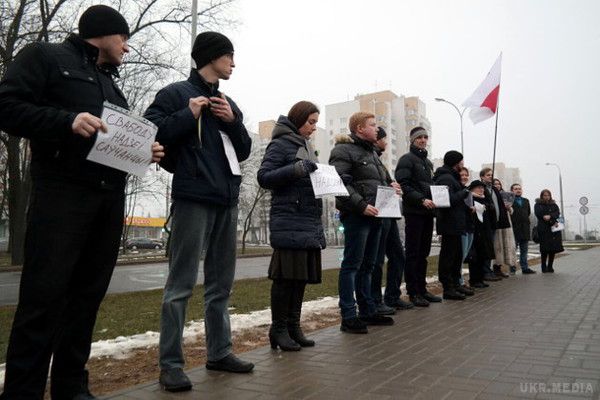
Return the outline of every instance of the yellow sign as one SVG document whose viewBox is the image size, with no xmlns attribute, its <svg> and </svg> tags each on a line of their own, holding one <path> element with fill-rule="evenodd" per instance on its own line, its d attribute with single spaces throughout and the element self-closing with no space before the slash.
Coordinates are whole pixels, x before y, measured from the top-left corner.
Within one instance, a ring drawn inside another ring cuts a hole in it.
<svg viewBox="0 0 600 400">
<path fill-rule="evenodd" d="M 154 218 L 144 217 L 130 216 L 125 219 L 124 223 L 128 225 L 140 227 L 158 227 L 162 228 L 166 220 L 165 218 Z"/>
</svg>

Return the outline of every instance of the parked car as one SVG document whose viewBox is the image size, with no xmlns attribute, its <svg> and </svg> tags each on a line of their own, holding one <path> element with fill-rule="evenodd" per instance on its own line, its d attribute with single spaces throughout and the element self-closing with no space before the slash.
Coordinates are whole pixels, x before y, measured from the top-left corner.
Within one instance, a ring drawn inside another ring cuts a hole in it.
<svg viewBox="0 0 600 400">
<path fill-rule="evenodd" d="M 143 238 L 133 238 L 126 241 L 126 248 L 134 250 L 139 249 L 162 249 L 164 246 L 162 242 L 155 239 Z"/>
</svg>

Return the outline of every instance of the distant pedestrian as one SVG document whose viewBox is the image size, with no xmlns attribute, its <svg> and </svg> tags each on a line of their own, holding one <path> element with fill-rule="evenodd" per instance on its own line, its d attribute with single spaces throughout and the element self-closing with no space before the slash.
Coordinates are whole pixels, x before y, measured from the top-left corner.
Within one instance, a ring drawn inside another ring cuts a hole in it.
<svg viewBox="0 0 600 400">
<path fill-rule="evenodd" d="M 317 169 L 318 160 L 312 145 L 308 140 L 315 131 L 319 116 L 319 109 L 312 102 L 302 101 L 293 105 L 286 116 L 280 116 L 272 132 L 272 139 L 267 148 L 257 176 L 259 184 L 264 188 L 271 190 L 270 227 L 270 243 L 274 250 L 269 267 L 268 276 L 272 280 L 271 293 L 271 304 L 272 324 L 269 333 L 270 342 L 273 349 L 279 347 L 285 351 L 298 351 L 303 347 L 314 346 L 315 342 L 305 337 L 300 326 L 301 311 L 306 283 L 321 283 L 321 252 L 326 246 L 321 219 L 322 209 L 322 200 L 315 197 L 309 174 Z"/>
<path fill-rule="evenodd" d="M 540 198 L 536 199 L 536 203 L 534 207 L 535 216 L 537 217 L 537 226 L 541 258 L 541 268 L 543 273 L 554 273 L 553 265 L 555 254 L 565 251 L 562 244 L 562 231 L 559 230 L 552 233 L 552 228 L 559 228 L 560 209 L 553 199 L 551 193 L 548 189 L 541 190 Z"/>
<path fill-rule="evenodd" d="M 517 183 L 511 184 L 511 192 L 515 195 L 514 202 L 512 206 L 513 212 L 511 215 L 511 219 L 516 246 L 519 250 L 519 263 L 523 274 L 532 274 L 537 272 L 528 267 L 528 247 L 531 236 L 531 228 L 530 223 L 531 209 L 529 201 L 527 198 L 522 197 L 522 186 Z"/>
</svg>

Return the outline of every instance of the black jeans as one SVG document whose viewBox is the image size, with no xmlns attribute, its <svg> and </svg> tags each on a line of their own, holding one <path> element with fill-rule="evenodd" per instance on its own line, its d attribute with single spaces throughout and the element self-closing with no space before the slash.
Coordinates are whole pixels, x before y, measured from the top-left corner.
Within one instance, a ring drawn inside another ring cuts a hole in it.
<svg viewBox="0 0 600 400">
<path fill-rule="evenodd" d="M 462 262 L 462 239 L 460 235 L 442 235 L 441 246 L 438 264 L 438 272 L 439 280 L 442 284 L 445 292 L 458 286 L 461 274 Z"/>
<path fill-rule="evenodd" d="M 482 283 L 484 274 L 484 265 L 489 264 L 489 260 L 484 259 L 480 259 L 476 257 L 468 261 L 469 273 L 469 284 L 472 286 L 477 283 Z"/>
<path fill-rule="evenodd" d="M 400 288 L 405 265 L 405 258 L 404 251 L 399 233 L 397 220 L 393 219 L 383 219 L 382 224 L 382 231 L 376 264 L 372 274 L 372 287 L 371 294 L 376 304 L 382 304 L 382 296 L 381 291 L 383 266 L 386 255 L 388 259 L 385 291 L 383 299 L 387 305 L 393 306 L 400 300 L 401 292 Z"/>
<path fill-rule="evenodd" d="M 52 398 L 71 398 L 85 386 L 85 365 L 89 357 L 92 335 L 98 309 L 107 289 L 117 257 L 124 216 L 124 191 L 109 191 L 84 187 L 64 182 L 46 181 L 34 183 L 29 206 L 25 247 L 25 259 L 21 278 L 19 300 L 12 328 L 6 359 L 6 372 L 3 399 L 43 399 L 51 355 L 53 359 L 51 375 Z"/>
<path fill-rule="evenodd" d="M 406 253 L 405 276 L 407 287 L 407 291 L 410 296 L 421 295 L 425 294 L 426 286 L 427 258 L 430 252 L 433 230 L 433 217 L 428 215 L 405 215 L 405 249 Z"/>
</svg>

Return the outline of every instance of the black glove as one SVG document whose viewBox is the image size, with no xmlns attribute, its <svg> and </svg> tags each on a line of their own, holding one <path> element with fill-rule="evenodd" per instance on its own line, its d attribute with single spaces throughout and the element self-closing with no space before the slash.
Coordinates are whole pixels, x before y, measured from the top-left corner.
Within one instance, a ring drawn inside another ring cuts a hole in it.
<svg viewBox="0 0 600 400">
<path fill-rule="evenodd" d="M 301 160 L 297 161 L 294 165 L 294 173 L 296 177 L 304 177 L 308 176 L 311 172 L 313 172 L 318 168 L 316 164 L 313 161 L 305 159 L 306 160 Z"/>
<path fill-rule="evenodd" d="M 347 174 L 343 174 L 339 176 L 344 184 L 345 185 L 350 185 L 352 182 L 353 181 L 353 177 L 351 175 Z"/>
</svg>

